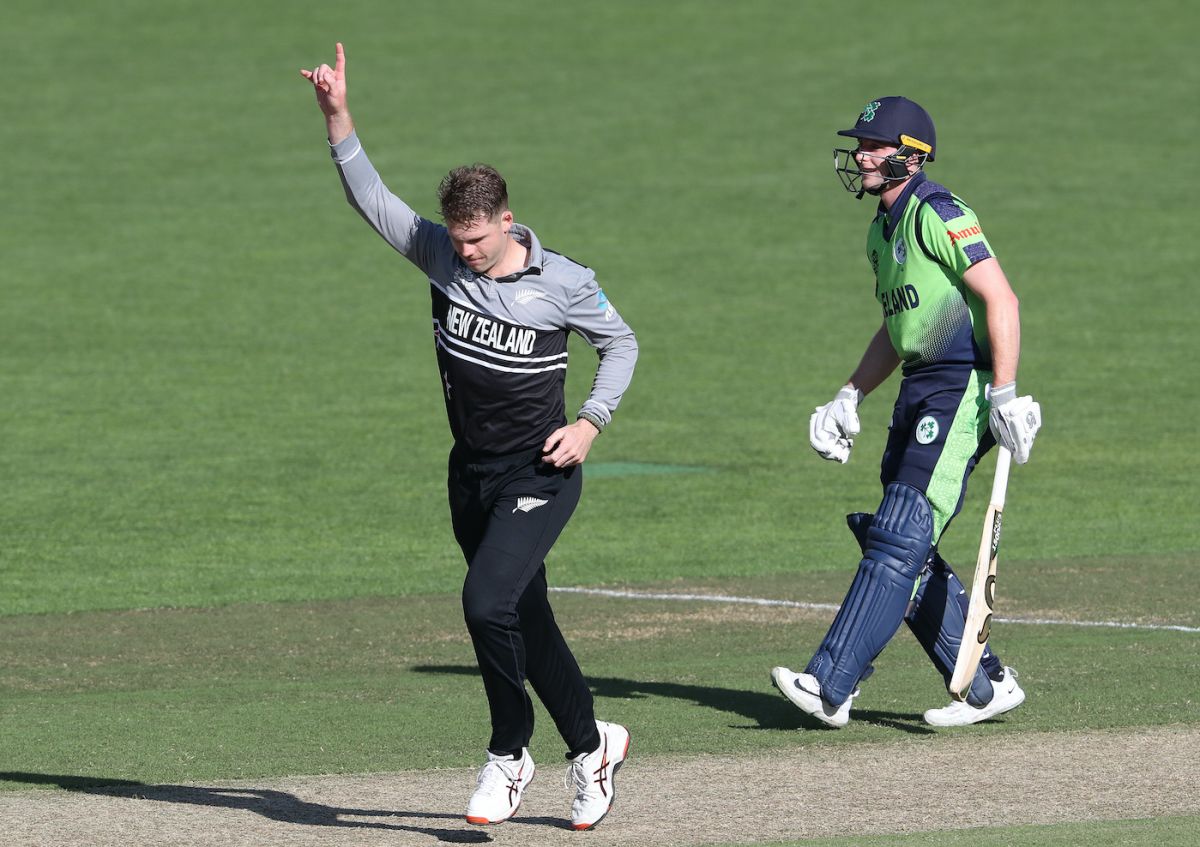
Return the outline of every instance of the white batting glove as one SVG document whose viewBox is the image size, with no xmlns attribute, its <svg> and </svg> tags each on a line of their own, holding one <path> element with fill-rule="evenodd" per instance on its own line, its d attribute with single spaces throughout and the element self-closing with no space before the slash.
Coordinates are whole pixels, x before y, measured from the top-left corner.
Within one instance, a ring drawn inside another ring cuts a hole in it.
<svg viewBox="0 0 1200 847">
<path fill-rule="evenodd" d="M 999 444 L 1010 451 L 1017 464 L 1025 464 L 1028 460 L 1031 449 L 1042 422 L 1040 405 L 1029 395 L 1016 397 L 1016 381 L 997 387 L 987 386 L 986 395 L 992 405 L 989 414 L 989 428 Z"/>
<path fill-rule="evenodd" d="M 842 463 L 848 462 L 854 439 L 860 432 L 860 423 L 857 413 L 857 407 L 865 395 L 859 390 L 848 385 L 841 388 L 833 401 L 817 408 L 810 418 L 810 443 L 814 450 L 825 459 Z"/>
</svg>

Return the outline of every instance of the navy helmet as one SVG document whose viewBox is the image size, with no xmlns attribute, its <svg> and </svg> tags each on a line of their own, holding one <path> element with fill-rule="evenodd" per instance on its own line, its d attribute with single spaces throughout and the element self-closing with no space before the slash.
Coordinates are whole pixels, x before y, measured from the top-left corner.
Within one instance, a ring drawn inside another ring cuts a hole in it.
<svg viewBox="0 0 1200 847">
<path fill-rule="evenodd" d="M 936 153 L 936 135 L 933 121 L 927 111 L 914 101 L 901 96 L 888 96 L 871 101 L 862 110 L 853 128 L 838 131 L 838 135 L 898 146 L 897 152 L 885 159 L 880 169 L 887 180 L 901 180 L 909 178 L 906 161 L 914 155 L 919 157 L 921 167 L 927 161 L 933 161 Z M 854 150 L 837 148 L 835 152 L 835 169 L 847 190 L 862 196 L 861 179 L 862 173 L 854 159 Z"/>
<path fill-rule="evenodd" d="M 921 152 L 925 152 L 929 161 L 935 160 L 936 138 L 934 123 L 927 111 L 914 101 L 900 96 L 889 96 L 872 101 L 865 106 L 853 128 L 839 131 L 838 135 L 892 144 L 912 146 Z"/>
</svg>

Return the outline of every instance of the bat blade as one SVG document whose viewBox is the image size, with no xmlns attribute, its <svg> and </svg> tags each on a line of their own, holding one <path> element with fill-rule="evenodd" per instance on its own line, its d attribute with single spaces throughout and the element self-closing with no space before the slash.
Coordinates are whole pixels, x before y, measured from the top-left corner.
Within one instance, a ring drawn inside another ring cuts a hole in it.
<svg viewBox="0 0 1200 847">
<path fill-rule="evenodd" d="M 990 505 L 985 520 L 980 552 L 977 561 L 963 636 L 949 688 L 952 696 L 959 700 L 965 699 L 989 638 L 994 608 L 998 549 L 1002 522 L 1002 511 Z"/>
<path fill-rule="evenodd" d="M 990 633 L 995 600 L 996 574 L 1004 505 L 1011 454 L 1000 447 L 991 497 L 983 526 L 963 637 L 949 686 L 951 696 L 960 701 L 965 699 L 986 647 Z"/>
</svg>

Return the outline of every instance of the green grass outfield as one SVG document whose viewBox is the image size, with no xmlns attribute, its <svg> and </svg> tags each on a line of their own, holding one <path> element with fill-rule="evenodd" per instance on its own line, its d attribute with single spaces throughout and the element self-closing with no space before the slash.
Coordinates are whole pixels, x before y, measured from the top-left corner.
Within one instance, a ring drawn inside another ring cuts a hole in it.
<svg viewBox="0 0 1200 847">
<path fill-rule="evenodd" d="M 721 592 L 836 603 L 855 565 L 842 514 L 872 507 L 894 380 L 863 406 L 864 432 L 847 467 L 820 462 L 807 447 L 805 420 L 845 379 L 879 320 L 862 246 L 871 207 L 844 194 L 830 168 L 830 148 L 868 98 L 904 92 L 928 107 L 938 124 L 939 158 L 929 172 L 973 204 L 1022 301 L 1021 387 L 1042 401 L 1046 423 L 1031 462 L 1011 476 L 999 592 L 1000 615 L 1200 626 L 1196 440 L 1194 248 L 1186 155 L 1200 131 L 1193 103 L 1200 84 L 1187 3 L 1004 3 L 987 12 L 967 3 L 921 3 L 899 20 L 888 6 L 751 2 L 447 3 L 8 2 L 2 15 L 10 49 L 1 135 L 7 154 L 0 219 L 0 736 L 2 789 L 38 784 L 37 774 L 154 782 L 471 765 L 483 743 L 484 705 L 455 603 L 463 566 L 451 540 L 443 485 L 449 439 L 430 340 L 427 285 L 345 205 L 311 93 L 297 72 L 347 45 L 351 106 L 365 145 L 391 188 L 431 216 L 438 179 L 460 162 L 488 160 L 507 175 L 514 212 L 549 246 L 589 264 L 640 338 L 640 368 L 611 430 L 595 444 L 583 504 L 550 559 L 551 584 Z M 918 713 L 944 696 L 909 636 L 896 639 L 864 697 L 862 720 L 843 733 L 807 732 L 765 682 L 770 665 L 806 658 L 829 618 L 702 620 L 677 628 L 639 621 L 677 606 L 566 595 L 555 602 L 603 703 L 639 724 L 642 754 L 749 750 L 876 741 L 923 732 Z M 977 729 L 983 734 L 1200 722 L 1200 637 L 1184 632 L 1017 625 L 998 629 L 997 646 L 1028 682 L 1029 702 L 1014 718 Z M 942 551 L 969 574 L 988 485 L 978 479 Z M 1109 824 L 1027 843 L 1121 842 L 1142 824 Z M 586 396 L 594 357 L 573 344 L 569 404 Z M 555 756 L 547 721 L 537 737 L 543 757 Z M 1175 823 L 1146 824 L 1169 842 Z"/>
</svg>

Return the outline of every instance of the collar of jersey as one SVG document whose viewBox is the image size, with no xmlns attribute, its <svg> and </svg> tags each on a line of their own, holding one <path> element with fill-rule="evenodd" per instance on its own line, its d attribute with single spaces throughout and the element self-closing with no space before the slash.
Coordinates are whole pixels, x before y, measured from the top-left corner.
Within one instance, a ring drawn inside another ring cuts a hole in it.
<svg viewBox="0 0 1200 847">
<path fill-rule="evenodd" d="M 524 268 L 511 274 L 496 279 L 495 282 L 513 282 L 529 274 L 541 275 L 544 263 L 544 251 L 535 233 L 527 226 L 514 222 L 510 231 L 510 236 L 528 247 L 529 251 L 529 264 Z"/>
<path fill-rule="evenodd" d="M 927 176 L 923 171 L 919 171 L 910 178 L 901 194 L 893 204 L 890 210 L 885 209 L 881 202 L 878 208 L 878 214 L 884 215 L 886 221 L 883 232 L 884 241 L 890 241 L 904 213 L 909 199 L 919 186 L 927 180 Z"/>
</svg>

